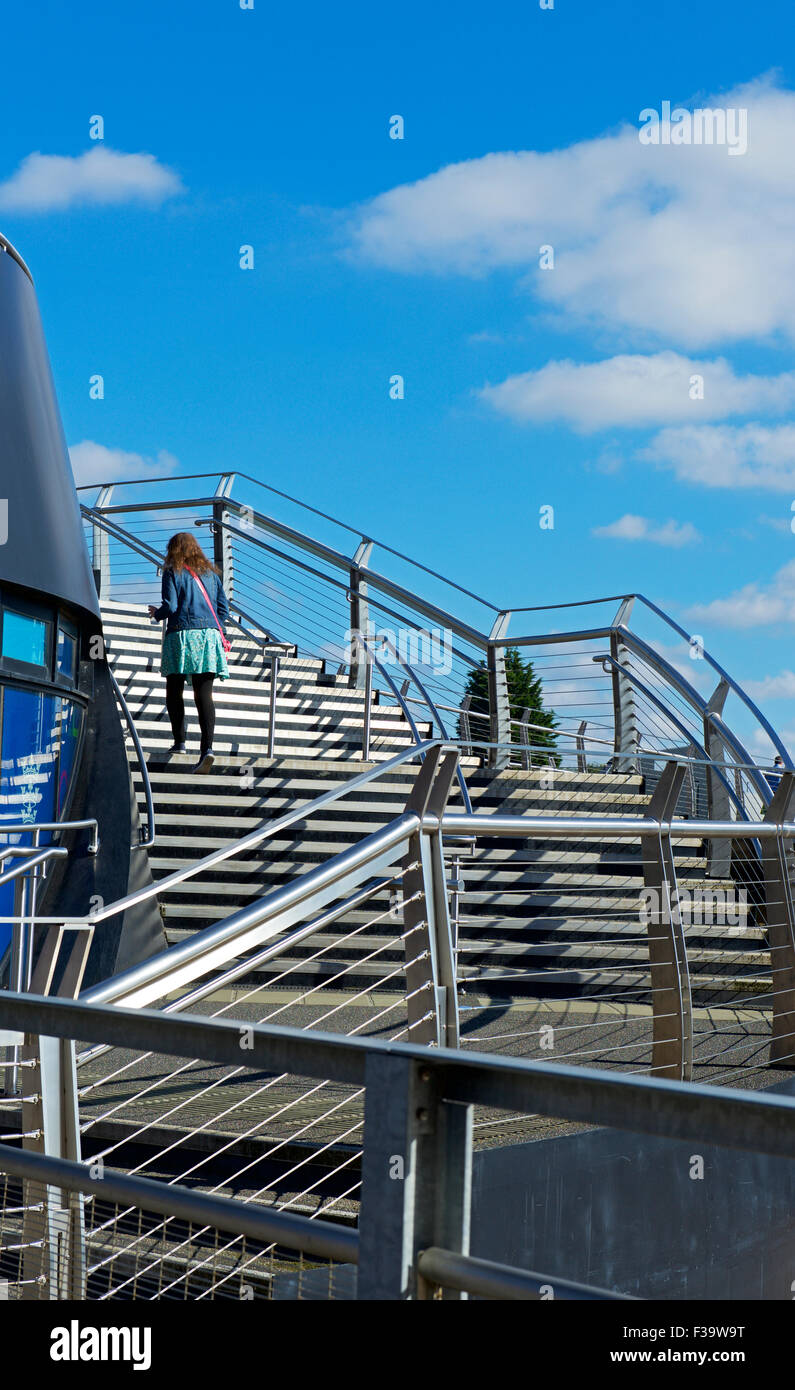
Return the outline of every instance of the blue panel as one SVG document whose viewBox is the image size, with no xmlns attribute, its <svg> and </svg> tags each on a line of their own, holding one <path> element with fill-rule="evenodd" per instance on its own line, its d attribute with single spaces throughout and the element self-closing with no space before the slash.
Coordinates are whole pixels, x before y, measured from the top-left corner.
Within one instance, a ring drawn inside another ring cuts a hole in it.
<svg viewBox="0 0 795 1390">
<path fill-rule="evenodd" d="M 6 608 L 3 614 L 2 625 L 2 655 L 11 659 L 25 662 L 44 667 L 46 655 L 46 623 L 42 620 L 18 613 Z"/>
<path fill-rule="evenodd" d="M 53 821 L 55 809 L 58 721 L 61 699 L 48 694 L 6 687 L 3 693 L 3 712 L 0 775 L 0 844 L 17 843 L 31 844 L 31 836 L 2 835 L 3 824 L 30 824 Z M 14 913 L 14 883 L 0 887 L 0 916 Z M 5 949 L 11 937 L 10 926 L 0 923 L 0 955 Z M 15 866 L 12 858 L 2 861 L 3 870 Z M 47 843 L 50 835 L 42 834 L 42 843 Z"/>
<path fill-rule="evenodd" d="M 67 803 L 79 745 L 83 714 L 83 708 L 74 701 L 61 700 L 60 738 L 60 753 L 58 767 L 58 780 L 56 802 L 56 819 L 60 819 Z"/>
</svg>

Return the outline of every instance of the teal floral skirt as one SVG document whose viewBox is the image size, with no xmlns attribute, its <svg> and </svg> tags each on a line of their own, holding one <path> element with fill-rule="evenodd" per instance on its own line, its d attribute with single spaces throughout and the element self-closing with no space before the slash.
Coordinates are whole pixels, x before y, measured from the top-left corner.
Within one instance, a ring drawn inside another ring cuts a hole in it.
<svg viewBox="0 0 795 1390">
<path fill-rule="evenodd" d="M 172 632 L 166 635 L 163 646 L 161 671 L 163 675 L 182 674 L 186 676 L 205 673 L 214 673 L 226 680 L 229 676 L 226 658 L 218 629 L 207 628 Z"/>
</svg>

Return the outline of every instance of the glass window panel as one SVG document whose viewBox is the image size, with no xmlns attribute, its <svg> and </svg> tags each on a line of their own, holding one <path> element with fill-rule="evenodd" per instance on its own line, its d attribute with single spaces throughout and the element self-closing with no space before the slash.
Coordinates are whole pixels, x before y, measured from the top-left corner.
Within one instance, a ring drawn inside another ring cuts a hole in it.
<svg viewBox="0 0 795 1390">
<path fill-rule="evenodd" d="M 57 669 L 59 673 L 74 682 L 76 674 L 77 646 L 75 637 L 59 627 L 58 631 L 57 652 Z"/>
<path fill-rule="evenodd" d="M 3 613 L 2 626 L 2 655 L 10 659 L 26 662 L 38 666 L 44 666 L 46 654 L 46 621 L 5 608 Z"/>
</svg>

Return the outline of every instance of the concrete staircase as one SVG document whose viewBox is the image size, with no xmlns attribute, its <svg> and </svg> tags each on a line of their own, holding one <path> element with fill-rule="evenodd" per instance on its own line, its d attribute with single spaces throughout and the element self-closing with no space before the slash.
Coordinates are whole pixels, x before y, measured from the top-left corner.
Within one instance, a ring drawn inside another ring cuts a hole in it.
<svg viewBox="0 0 795 1390">
<path fill-rule="evenodd" d="M 277 690 L 275 758 L 267 758 L 270 669 L 251 640 L 235 639 L 228 682 L 216 682 L 218 762 L 210 778 L 189 773 L 198 751 L 196 715 L 187 690 L 189 754 L 169 758 L 170 732 L 159 671 L 161 631 L 136 609 L 117 603 L 102 604 L 110 660 L 133 715 L 147 758 L 156 808 L 157 842 L 149 857 L 156 880 L 337 786 L 368 766 L 361 757 L 364 694 L 329 672 L 322 661 L 300 656 L 282 661 Z M 648 949 L 637 911 L 643 882 L 639 846 L 593 841 L 495 841 L 481 841 L 473 858 L 463 852 L 459 867 L 465 886 L 459 897 L 459 973 L 466 986 L 495 996 L 522 994 L 568 998 L 637 990 L 639 1000 L 648 986 Z M 415 772 L 399 769 L 374 785 L 343 799 L 253 851 L 231 859 L 164 896 L 161 905 L 169 943 L 218 920 L 348 846 L 403 810 Z M 643 813 L 649 801 L 639 776 L 555 769 L 552 787 L 547 769 L 513 770 L 494 775 L 470 758 L 463 764 L 474 809 L 537 815 Z M 692 925 L 687 931 L 695 1001 L 705 1004 L 751 997 L 769 985 L 769 960 L 760 928 L 732 938 L 724 926 Z M 339 937 L 390 908 L 388 891 L 294 952 L 296 961 L 329 946 L 322 959 L 308 961 L 289 977 L 293 985 L 336 972 L 362 955 L 390 942 L 396 930 L 388 915 L 349 944 Z M 371 759 L 381 762 L 413 744 L 410 728 L 399 707 L 376 699 L 372 708 Z M 676 852 L 680 890 L 707 885 L 704 846 L 694 839 L 679 843 Z M 345 978 L 348 985 L 374 984 L 401 954 L 393 947 Z M 131 762 L 143 812 L 141 779 L 131 747 Z M 284 959 L 263 970 L 271 979 L 284 968 Z M 710 878 L 709 888 L 733 886 Z M 457 788 L 451 806 L 462 807 Z"/>
</svg>

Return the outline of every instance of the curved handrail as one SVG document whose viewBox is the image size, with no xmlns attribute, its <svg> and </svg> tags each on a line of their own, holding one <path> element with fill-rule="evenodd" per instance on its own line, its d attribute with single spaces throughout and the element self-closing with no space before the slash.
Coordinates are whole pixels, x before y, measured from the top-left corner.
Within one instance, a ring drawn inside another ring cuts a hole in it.
<svg viewBox="0 0 795 1390">
<path fill-rule="evenodd" d="M 714 725 L 725 743 L 732 749 L 740 762 L 748 767 L 750 779 L 754 782 L 764 805 L 769 804 L 772 794 L 766 779 L 758 772 L 748 751 L 736 735 L 714 711 L 710 710 L 707 702 L 681 674 L 651 646 L 623 625 L 615 629 L 627 647 L 643 657 L 653 669 L 657 669 L 688 701 L 704 718 Z"/>
<path fill-rule="evenodd" d="M 633 630 L 622 623 L 615 622 L 608 628 L 592 629 L 577 633 L 538 634 L 535 638 L 522 637 L 511 638 L 506 635 L 495 638 L 491 638 L 466 625 L 462 626 L 454 616 L 435 605 L 432 605 L 434 616 L 449 623 L 454 631 L 458 630 L 476 645 L 486 648 L 493 645 L 502 646 L 513 644 L 528 645 L 534 641 L 572 641 L 578 638 L 603 636 L 608 632 L 628 634 Z M 716 674 L 738 698 L 764 732 L 782 759 L 785 769 L 795 771 L 795 765 L 786 747 L 768 720 L 757 705 L 738 682 L 734 679 L 706 649 L 702 649 L 703 658 Z M 624 605 L 636 600 L 686 642 L 691 641 L 691 634 L 657 604 L 644 595 L 637 594 L 614 595 L 584 600 L 579 603 L 570 602 L 563 604 L 538 606 L 531 608 L 511 609 L 516 612 L 523 611 L 527 612 L 583 606 L 593 606 L 619 600 Z M 230 472 L 229 474 L 210 474 L 190 475 L 196 477 L 241 477 L 283 497 L 326 519 L 340 525 L 346 525 L 300 501 L 248 475 Z M 373 582 L 376 586 L 382 582 L 386 587 L 386 592 L 391 592 L 394 588 L 391 581 L 364 566 L 358 566 L 359 572 L 364 580 Z M 83 506 L 84 514 L 97 520 L 100 525 L 105 524 L 104 514 L 95 509 Z M 294 532 L 290 527 L 282 529 L 287 532 L 299 543 L 310 540 L 299 532 Z M 444 580 L 453 587 L 473 598 L 477 596 L 457 585 L 452 581 Z M 350 561 L 340 554 L 333 552 L 334 561 L 348 565 Z M 439 579 L 445 578 L 426 567 L 419 565 L 421 569 Z M 116 530 L 118 538 L 130 543 L 124 533 Z M 766 789 L 759 783 L 757 788 L 763 796 L 767 795 Z M 736 747 L 741 745 L 735 734 L 731 736 Z M 752 762 L 743 749 L 742 759 Z M 403 559 L 410 559 L 396 551 L 392 551 Z M 485 605 L 498 612 L 496 605 L 489 604 Z M 132 545 L 142 554 L 146 553 L 138 546 Z M 138 482 L 142 483 L 146 480 L 130 480 L 130 483 Z M 357 534 L 362 534 L 353 528 L 346 528 Z M 728 726 L 723 725 L 721 729 L 728 732 Z M 252 621 L 247 615 L 243 615 L 248 622 Z M 236 505 L 229 498 L 230 506 Z M 320 546 L 324 552 L 329 548 Z M 163 482 L 174 480 L 160 479 Z M 280 527 L 282 523 L 273 523 Z M 109 526 L 110 533 L 115 534 Z M 423 612 L 428 608 L 425 604 Z M 235 531 L 240 529 L 232 527 Z"/>
<path fill-rule="evenodd" d="M 148 849 L 154 845 L 156 835 L 155 812 L 150 778 L 143 750 L 135 724 L 123 693 L 112 668 L 108 665 L 108 671 L 116 697 L 119 702 L 134 745 L 143 783 L 147 812 L 147 831 L 146 836 L 141 832 L 139 844 L 141 848 Z"/>
<path fill-rule="evenodd" d="M 67 857 L 69 852 L 66 847 L 58 846 L 49 846 L 30 857 L 26 857 L 21 864 L 0 874 L 0 888 L 15 880 L 50 859 Z"/>
<path fill-rule="evenodd" d="M 351 525 L 246 473 L 234 469 L 220 472 L 185 475 L 179 481 L 207 479 L 240 478 L 266 490 L 361 539 L 367 539 L 384 551 L 420 570 L 496 613 L 501 611 L 492 603 L 418 561 L 359 529 Z M 155 486 L 160 483 L 174 483 L 174 477 L 117 480 L 115 486 Z M 111 484 L 94 483 L 80 486 L 77 491 L 101 489 Z M 231 501 L 228 491 L 214 500 Z M 173 502 L 162 505 L 173 506 Z"/>
<path fill-rule="evenodd" d="M 166 557 L 145 543 L 139 541 L 116 523 L 110 522 L 99 512 L 81 503 L 81 513 L 86 518 L 155 566 L 156 570 L 162 570 Z M 245 636 L 264 649 L 277 648 L 284 651 L 296 652 L 295 643 L 282 642 L 271 632 L 263 628 L 259 621 L 243 610 L 233 599 L 230 603 L 230 614 L 229 621 Z M 248 623 L 264 632 L 266 636 L 262 637 L 244 627 L 243 622 Z M 236 611 L 242 621 L 236 619 L 232 610 Z"/>
<path fill-rule="evenodd" d="M 719 778 L 743 820 L 750 819 L 739 797 L 718 765 L 704 747 L 678 718 L 637 675 L 608 654 L 603 657 L 595 657 L 591 660 L 606 662 L 618 670 L 644 693 L 646 697 L 652 701 L 670 723 L 686 738 L 687 742 L 703 756 L 703 761 L 699 759 L 696 765 L 709 766 Z M 665 756 L 663 750 L 638 750 L 638 756 Z"/>
<path fill-rule="evenodd" d="M 795 770 L 795 766 L 786 748 L 769 722 L 755 703 L 742 688 L 706 650 L 701 648 L 702 656 L 734 692 L 762 727 L 784 761 L 786 770 Z M 689 643 L 692 636 L 663 610 L 642 594 L 632 595 L 651 610 Z"/>
<path fill-rule="evenodd" d="M 394 644 L 386 637 L 379 638 L 384 646 L 388 648 L 403 669 L 415 683 L 439 727 L 441 738 L 446 741 L 452 741 L 436 705 L 411 665 L 403 659 Z M 466 782 L 459 764 L 457 768 L 457 777 L 467 811 L 472 812 L 472 806 Z M 402 707 L 406 710 L 406 706 L 403 697 L 399 695 Z M 379 670 L 384 670 L 379 662 Z"/>
<path fill-rule="evenodd" d="M 5 836 L 11 834 L 33 833 L 42 831 L 55 832 L 66 830 L 91 829 L 92 833 L 88 851 L 92 855 L 97 853 L 99 848 L 99 839 L 98 822 L 96 818 L 86 818 L 66 821 L 42 822 L 37 821 L 14 824 L 0 823 L 0 841 Z"/>
<path fill-rule="evenodd" d="M 343 797 L 419 755 L 421 757 L 435 746 L 449 747 L 446 741 L 435 739 L 412 747 L 343 783 L 310 802 L 297 807 L 274 820 L 266 820 L 258 829 L 169 875 L 83 917 L 69 916 L 70 923 L 95 925 L 140 903 L 164 893 L 222 862 L 255 847 Z M 61 922 L 63 917 L 36 917 L 39 923 L 51 924 Z"/>
</svg>

